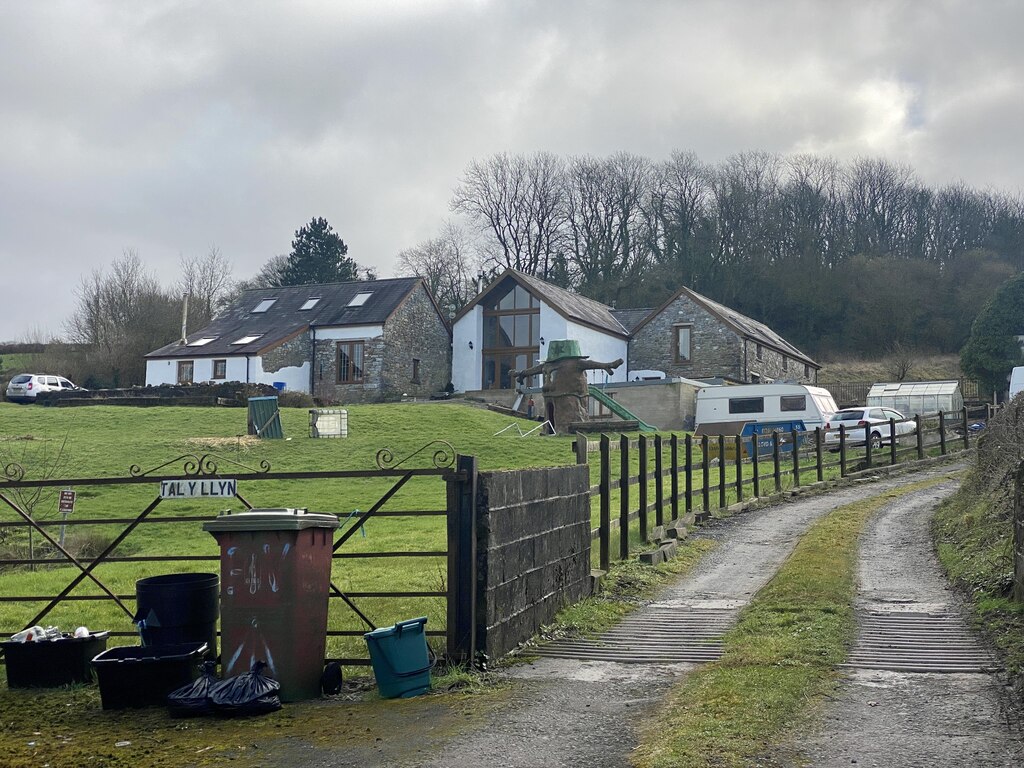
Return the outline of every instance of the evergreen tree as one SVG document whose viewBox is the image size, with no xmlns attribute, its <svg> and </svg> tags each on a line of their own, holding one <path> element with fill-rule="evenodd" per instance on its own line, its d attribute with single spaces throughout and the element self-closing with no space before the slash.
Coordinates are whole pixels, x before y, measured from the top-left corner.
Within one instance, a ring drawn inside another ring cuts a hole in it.
<svg viewBox="0 0 1024 768">
<path fill-rule="evenodd" d="M 1006 392 L 1009 375 L 1013 367 L 1024 364 L 1021 345 L 1018 338 L 1024 334 L 1024 273 L 1020 273 L 1001 285 L 978 314 L 973 324 L 970 337 L 961 352 L 961 368 L 969 375 L 979 379 L 990 390 Z"/>
<path fill-rule="evenodd" d="M 287 257 L 287 261 L 277 278 L 276 286 L 354 281 L 360 279 L 360 269 L 358 264 L 347 256 L 348 247 L 323 217 L 317 217 L 295 232 L 291 253 Z"/>
</svg>

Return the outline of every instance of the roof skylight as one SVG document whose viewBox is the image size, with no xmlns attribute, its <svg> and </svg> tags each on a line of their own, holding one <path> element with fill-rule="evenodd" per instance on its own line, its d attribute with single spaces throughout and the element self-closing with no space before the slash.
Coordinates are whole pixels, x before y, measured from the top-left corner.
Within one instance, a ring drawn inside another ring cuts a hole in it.
<svg viewBox="0 0 1024 768">
<path fill-rule="evenodd" d="M 310 297 L 299 309 L 300 311 L 309 310 L 316 306 L 320 299 L 319 297 Z"/>
<path fill-rule="evenodd" d="M 261 338 L 263 334 L 258 334 L 254 335 L 246 335 L 231 343 L 234 345 L 242 345 L 249 344 Z"/>
<path fill-rule="evenodd" d="M 204 346 L 216 340 L 217 337 L 203 337 L 188 343 L 188 346 L 197 347 Z"/>
<path fill-rule="evenodd" d="M 360 306 L 364 305 L 367 301 L 372 295 L 372 292 L 362 292 L 357 294 L 348 304 L 347 306 L 351 307 Z"/>
<path fill-rule="evenodd" d="M 262 313 L 266 312 L 276 303 L 277 299 L 275 298 L 262 299 L 256 307 L 252 309 L 252 313 Z"/>
</svg>

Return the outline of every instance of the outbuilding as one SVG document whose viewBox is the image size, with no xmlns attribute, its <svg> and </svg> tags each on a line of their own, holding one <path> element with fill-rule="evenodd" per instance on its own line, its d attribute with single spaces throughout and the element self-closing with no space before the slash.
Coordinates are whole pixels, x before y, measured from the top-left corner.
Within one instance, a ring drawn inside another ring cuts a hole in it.
<svg viewBox="0 0 1024 768">
<path fill-rule="evenodd" d="M 893 408 L 906 416 L 930 414 L 941 412 L 961 411 L 964 403 L 958 381 L 954 380 L 940 381 L 877 383 L 872 386 L 866 399 L 866 405 Z"/>
</svg>

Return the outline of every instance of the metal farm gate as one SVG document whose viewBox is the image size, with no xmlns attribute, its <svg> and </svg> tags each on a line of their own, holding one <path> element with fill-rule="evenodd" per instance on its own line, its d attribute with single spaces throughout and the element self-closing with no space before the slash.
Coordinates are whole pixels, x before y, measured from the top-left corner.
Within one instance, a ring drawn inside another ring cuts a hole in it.
<svg viewBox="0 0 1024 768">
<path fill-rule="evenodd" d="M 168 563 L 182 571 L 220 571 L 216 543 L 200 526 L 217 515 L 211 500 L 254 508 L 306 507 L 303 497 L 318 496 L 318 511 L 338 514 L 342 522 L 334 540 L 327 658 L 349 665 L 369 665 L 361 635 L 370 629 L 414 616 L 428 615 L 427 636 L 444 639 L 442 653 L 455 662 L 473 658 L 471 612 L 474 585 L 472 503 L 476 477 L 476 459 L 456 455 L 452 445 L 436 440 L 398 461 L 388 448 L 377 452 L 374 470 L 274 472 L 266 460 L 253 468 L 236 459 L 212 454 L 185 454 L 150 469 L 132 466 L 126 476 L 61 479 L 27 479 L 25 468 L 15 463 L 0 467 L 0 584 L 0 636 L 6 637 L 33 625 L 58 622 L 61 629 L 69 632 L 87 616 L 93 630 L 109 629 L 112 637 L 132 638 L 135 580 L 167 571 Z M 59 497 L 63 515 L 43 517 L 36 505 L 42 496 Z M 83 539 L 103 542 L 94 552 L 70 542 Z M 127 506 L 141 511 L 112 515 L 105 510 Z M 429 467 L 412 468 L 414 456 Z M 416 508 L 400 506 L 411 497 Z M 73 513 L 74 497 L 82 501 Z"/>
</svg>

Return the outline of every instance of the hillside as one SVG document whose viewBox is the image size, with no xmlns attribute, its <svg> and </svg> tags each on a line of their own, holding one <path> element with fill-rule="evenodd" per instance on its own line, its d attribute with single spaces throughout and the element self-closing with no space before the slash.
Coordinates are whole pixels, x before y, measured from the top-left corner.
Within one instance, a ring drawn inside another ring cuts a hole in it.
<svg viewBox="0 0 1024 768">
<path fill-rule="evenodd" d="M 818 382 L 884 382 L 897 380 L 895 373 L 895 361 L 890 358 L 872 359 L 849 357 L 843 357 L 835 360 L 823 361 L 823 366 L 818 375 Z M 909 372 L 904 376 L 904 380 L 915 380 L 922 381 L 958 379 L 963 376 L 959 364 L 959 356 L 954 354 L 924 355 L 909 358 L 912 362 Z"/>
</svg>

